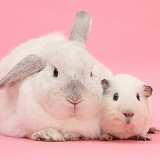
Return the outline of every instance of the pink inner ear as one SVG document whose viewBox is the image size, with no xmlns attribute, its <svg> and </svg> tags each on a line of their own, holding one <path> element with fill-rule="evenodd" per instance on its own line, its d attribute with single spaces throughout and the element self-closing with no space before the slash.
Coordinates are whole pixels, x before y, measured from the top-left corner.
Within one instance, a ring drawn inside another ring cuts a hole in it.
<svg viewBox="0 0 160 160">
<path fill-rule="evenodd" d="M 147 85 L 144 85 L 144 93 L 147 98 L 151 96 L 153 91 L 152 87 Z"/>
<path fill-rule="evenodd" d="M 103 89 L 107 89 L 109 86 L 109 81 L 105 79 L 104 78 L 101 82 L 101 83 L 103 87 Z"/>
</svg>

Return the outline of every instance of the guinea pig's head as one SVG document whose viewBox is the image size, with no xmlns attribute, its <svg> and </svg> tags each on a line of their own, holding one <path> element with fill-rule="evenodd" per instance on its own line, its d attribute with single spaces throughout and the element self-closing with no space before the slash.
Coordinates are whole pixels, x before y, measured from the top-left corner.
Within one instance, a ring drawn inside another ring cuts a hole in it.
<svg viewBox="0 0 160 160">
<path fill-rule="evenodd" d="M 109 124 L 116 124 L 120 126 L 123 125 L 130 125 L 145 124 L 143 123 L 147 120 L 147 116 L 151 118 L 152 114 L 152 108 L 150 103 L 151 103 L 148 98 L 152 95 L 152 88 L 143 82 L 130 75 L 121 74 L 115 76 L 109 80 L 105 80 L 105 79 L 101 81 L 104 90 L 103 95 L 103 108 L 102 117 L 103 121 L 105 121 Z"/>
</svg>

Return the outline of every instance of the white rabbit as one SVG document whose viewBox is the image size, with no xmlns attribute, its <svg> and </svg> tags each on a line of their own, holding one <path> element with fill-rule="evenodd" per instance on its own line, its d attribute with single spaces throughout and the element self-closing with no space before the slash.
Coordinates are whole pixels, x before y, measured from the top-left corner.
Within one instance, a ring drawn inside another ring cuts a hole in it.
<svg viewBox="0 0 160 160">
<path fill-rule="evenodd" d="M 12 53 L 0 62 L 0 112 L 0 134 L 16 137 L 27 137 L 35 140 L 54 141 L 75 140 L 82 136 L 91 139 L 97 138 L 100 134 L 100 129 L 98 121 L 98 112 L 102 96 L 103 89 L 101 85 L 101 80 L 112 76 L 111 70 L 107 69 L 93 57 L 88 52 L 86 49 L 86 42 L 91 23 L 91 17 L 86 12 L 82 11 L 77 13 L 74 25 L 71 31 L 69 40 L 60 33 L 51 34 L 43 37 L 31 40 L 14 49 Z"/>
<path fill-rule="evenodd" d="M 159 130 L 155 128 L 150 128 L 154 115 L 153 111 L 153 107 L 150 98 L 149 98 L 152 94 L 152 88 L 145 83 L 130 75 L 120 74 L 115 76 L 114 76 L 109 80 L 102 80 L 102 84 L 104 89 L 102 104 L 101 119 L 100 123 L 102 130 L 103 135 L 101 136 L 101 140 L 111 140 L 114 138 L 122 139 L 137 138 L 137 140 L 150 140 L 152 139 L 146 136 L 146 135 L 148 131 L 151 132 L 159 132 Z"/>
</svg>

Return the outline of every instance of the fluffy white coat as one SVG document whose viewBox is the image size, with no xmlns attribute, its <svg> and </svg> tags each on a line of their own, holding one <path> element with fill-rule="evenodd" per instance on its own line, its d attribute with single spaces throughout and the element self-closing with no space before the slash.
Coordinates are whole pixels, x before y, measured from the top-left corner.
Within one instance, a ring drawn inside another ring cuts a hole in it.
<svg viewBox="0 0 160 160">
<path fill-rule="evenodd" d="M 11 54 L 4 58 L 0 63 L 0 80 L 19 62 L 27 56 L 31 54 L 35 54 L 42 59 L 45 64 L 45 68 L 41 71 L 27 77 L 23 80 L 15 83 L 6 85 L 3 89 L 0 90 L 0 133 L 4 135 L 18 137 L 28 137 L 37 140 L 38 132 L 47 128 L 55 128 L 63 132 L 76 133 L 84 137 L 92 139 L 97 138 L 100 134 L 100 128 L 98 122 L 98 113 L 103 91 L 100 83 L 102 79 L 111 77 L 112 75 L 111 71 L 107 69 L 88 53 L 86 49 L 74 41 L 70 41 L 64 37 L 61 33 L 55 33 L 43 37 L 31 40 L 14 49 Z M 84 86 L 78 90 L 81 97 L 82 101 L 75 106 L 69 102 L 66 98 L 71 92 L 66 86 L 72 81 L 76 81 Z M 49 132 L 50 133 L 49 137 L 54 141 L 60 141 L 64 140 L 61 136 L 57 138 L 55 135 Z M 58 77 L 53 77 L 53 72 L 57 67 L 58 71 Z M 41 138 L 45 137 L 43 134 Z"/>
<path fill-rule="evenodd" d="M 113 77 L 108 81 L 104 84 L 105 86 L 104 94 L 102 102 L 102 106 L 103 106 L 101 114 L 101 125 L 103 133 L 107 135 L 108 136 L 102 135 L 102 139 L 110 140 L 115 137 L 121 139 L 127 139 L 136 136 L 142 136 L 139 138 L 145 138 L 146 135 L 151 125 L 154 114 L 153 113 L 153 107 L 151 101 L 149 97 L 151 94 L 152 89 L 143 82 L 134 77 L 130 75 L 121 74 Z"/>
</svg>

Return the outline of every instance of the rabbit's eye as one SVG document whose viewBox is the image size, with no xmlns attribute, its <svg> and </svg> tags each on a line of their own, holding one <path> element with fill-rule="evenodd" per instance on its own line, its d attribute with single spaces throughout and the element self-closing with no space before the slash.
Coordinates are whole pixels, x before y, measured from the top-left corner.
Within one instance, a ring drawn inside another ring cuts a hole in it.
<svg viewBox="0 0 160 160">
<path fill-rule="evenodd" d="M 117 101 L 119 97 L 118 93 L 115 93 L 113 97 L 113 100 L 116 101 Z"/>
<path fill-rule="evenodd" d="M 90 74 L 90 77 L 94 76 L 93 75 L 92 71 Z"/>
<path fill-rule="evenodd" d="M 58 72 L 57 68 L 55 68 L 53 74 L 54 77 L 58 77 Z"/>
<path fill-rule="evenodd" d="M 138 101 L 140 101 L 140 97 L 138 93 L 136 96 L 136 97 Z"/>
</svg>

